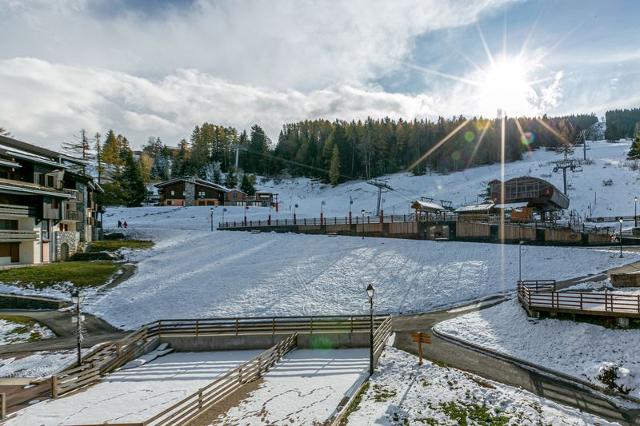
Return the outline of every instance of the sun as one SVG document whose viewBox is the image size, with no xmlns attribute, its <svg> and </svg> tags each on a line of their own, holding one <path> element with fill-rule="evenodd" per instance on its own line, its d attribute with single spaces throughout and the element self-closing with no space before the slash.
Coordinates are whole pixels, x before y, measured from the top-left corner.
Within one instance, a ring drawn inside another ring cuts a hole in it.
<svg viewBox="0 0 640 426">
<path fill-rule="evenodd" d="M 511 116 L 530 116 L 536 113 L 537 94 L 533 87 L 529 74 L 534 66 L 519 58 L 503 58 L 489 64 L 486 68 L 479 71 L 479 75 L 475 79 L 477 84 L 480 107 L 484 114 L 491 115 L 499 111 Z"/>
</svg>

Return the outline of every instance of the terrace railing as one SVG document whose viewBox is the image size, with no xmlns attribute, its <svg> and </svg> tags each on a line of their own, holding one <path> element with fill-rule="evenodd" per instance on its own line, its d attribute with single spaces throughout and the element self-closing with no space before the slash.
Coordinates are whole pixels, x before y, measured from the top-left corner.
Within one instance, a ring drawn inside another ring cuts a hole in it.
<svg viewBox="0 0 640 426">
<path fill-rule="evenodd" d="M 640 317 L 640 295 L 631 295 L 612 292 L 606 290 L 602 292 L 570 291 L 556 291 L 555 286 L 542 285 L 536 286 L 527 282 L 519 282 L 518 287 L 518 297 L 522 305 L 529 311 L 561 312 L 600 316 Z"/>
</svg>

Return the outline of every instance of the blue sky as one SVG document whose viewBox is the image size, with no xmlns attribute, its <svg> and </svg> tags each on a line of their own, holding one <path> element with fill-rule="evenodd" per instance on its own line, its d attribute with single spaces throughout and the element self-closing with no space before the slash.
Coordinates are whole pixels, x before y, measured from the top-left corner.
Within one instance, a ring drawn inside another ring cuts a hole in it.
<svg viewBox="0 0 640 426">
<path fill-rule="evenodd" d="M 531 115 L 594 112 L 600 115 L 609 108 L 640 106 L 640 33 L 637 29 L 640 2 L 629 0 L 417 0 L 379 1 L 283 0 L 264 2 L 253 0 L 20 0 L 0 0 L 0 97 L 0 127 L 6 127 L 17 137 L 55 147 L 83 128 L 93 134 L 111 128 L 128 136 L 136 146 L 157 135 L 171 145 L 189 134 L 194 125 L 206 121 L 245 128 L 254 123 L 264 126 L 273 139 L 284 122 L 316 118 L 347 119 L 388 116 L 405 119 L 458 115 L 493 115 L 498 107 L 513 115 Z M 489 61 L 482 36 L 494 61 Z M 503 38 L 506 34 L 506 53 L 503 58 Z"/>
</svg>

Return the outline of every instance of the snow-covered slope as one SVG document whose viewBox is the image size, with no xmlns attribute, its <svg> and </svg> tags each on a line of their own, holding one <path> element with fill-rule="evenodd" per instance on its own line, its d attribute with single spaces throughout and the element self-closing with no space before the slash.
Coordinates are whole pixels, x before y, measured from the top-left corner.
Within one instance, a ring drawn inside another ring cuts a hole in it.
<svg viewBox="0 0 640 426">
<path fill-rule="evenodd" d="M 568 173 L 568 195 L 571 201 L 570 207 L 583 216 L 587 213 L 590 204 L 594 216 L 633 215 L 635 190 L 640 176 L 640 171 L 633 171 L 626 163 L 626 157 L 631 141 L 608 143 L 604 141 L 588 142 L 587 157 L 594 163 L 583 165 L 583 171 L 578 173 Z M 390 175 L 384 178 L 394 190 L 383 194 L 385 214 L 408 214 L 410 201 L 422 196 L 452 201 L 454 206 L 477 202 L 477 195 L 484 192 L 489 181 L 500 177 L 500 164 L 478 167 L 446 175 L 432 175 L 416 176 L 406 173 Z M 346 216 L 349 210 L 350 196 L 353 201 L 352 212 L 359 213 L 362 209 L 375 212 L 378 189 L 362 181 L 344 183 L 334 188 L 328 185 L 300 178 L 276 183 L 270 181 L 257 185 L 261 189 L 280 193 L 283 213 L 292 213 L 294 204 L 298 204 L 297 213 L 308 216 L 319 216 L 322 200 L 326 203 L 323 208 L 327 215 Z M 564 154 L 543 150 L 539 150 L 526 154 L 524 160 L 505 164 L 505 179 L 525 175 L 536 176 L 549 181 L 562 190 L 562 173 L 553 173 L 553 166 L 549 162 L 562 159 Z M 577 147 L 573 157 L 577 159 L 583 159 L 582 147 Z M 604 179 L 613 179 L 613 186 L 603 186 Z"/>
</svg>

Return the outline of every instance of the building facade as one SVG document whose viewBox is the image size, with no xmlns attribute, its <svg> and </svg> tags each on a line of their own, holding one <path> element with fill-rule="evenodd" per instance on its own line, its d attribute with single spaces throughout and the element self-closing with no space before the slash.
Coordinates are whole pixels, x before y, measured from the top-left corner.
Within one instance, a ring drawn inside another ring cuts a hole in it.
<svg viewBox="0 0 640 426">
<path fill-rule="evenodd" d="M 73 168 L 84 167 L 84 162 L 66 155 L 0 135 L 0 265 L 15 264 L 35 264 L 63 260 L 74 254 L 83 243 L 92 241 L 97 235 L 100 225 L 97 219 L 98 207 L 95 203 L 95 193 L 102 190 L 88 177 L 70 170 Z"/>
<path fill-rule="evenodd" d="M 223 186 L 194 177 L 189 177 L 185 178 L 176 178 L 154 185 L 158 188 L 159 198 L 159 204 L 163 206 L 212 206 L 223 205 L 225 201 L 225 194 L 230 191 Z"/>
</svg>

